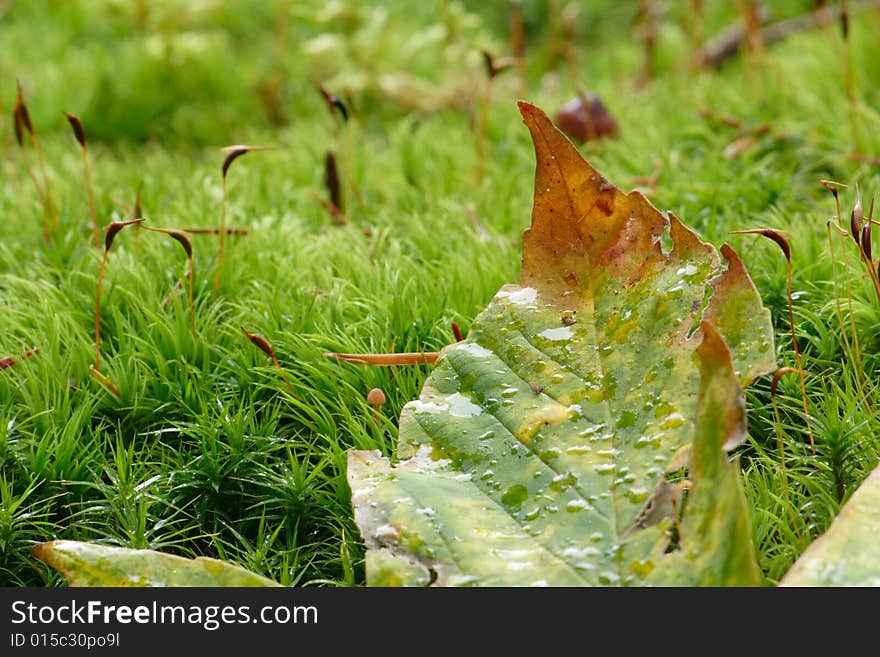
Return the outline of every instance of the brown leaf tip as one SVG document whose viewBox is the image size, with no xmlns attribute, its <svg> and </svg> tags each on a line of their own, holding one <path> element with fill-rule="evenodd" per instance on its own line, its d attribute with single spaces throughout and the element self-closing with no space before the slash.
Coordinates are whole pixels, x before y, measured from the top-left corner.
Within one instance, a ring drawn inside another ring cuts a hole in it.
<svg viewBox="0 0 880 657">
<path fill-rule="evenodd" d="M 754 229 L 734 231 L 730 231 L 731 234 L 758 234 L 766 237 L 774 241 L 781 249 L 789 263 L 791 260 L 791 251 L 789 242 L 786 233 L 777 229 L 767 228 L 762 228 L 758 229 Z"/>
<path fill-rule="evenodd" d="M 240 328 L 246 336 L 251 342 L 268 356 L 274 360 L 274 351 L 270 343 L 261 335 L 249 332 L 243 327 Z"/>
<path fill-rule="evenodd" d="M 13 112 L 19 132 L 22 126 L 27 130 L 30 135 L 33 136 L 34 132 L 33 128 L 27 107 L 23 97 L 22 87 L 20 81 L 17 81 L 17 97 Z"/>
<path fill-rule="evenodd" d="M 494 79 L 500 73 L 513 67 L 518 61 L 514 58 L 509 57 L 505 58 L 497 58 L 488 50 L 483 47 L 480 51 L 483 57 L 487 75 L 490 80 Z"/>
<path fill-rule="evenodd" d="M 44 562 L 49 563 L 49 554 L 54 542 L 50 541 L 33 545 L 31 549 L 31 554 L 36 558 Z"/>
<path fill-rule="evenodd" d="M 871 222 L 867 221 L 862 228 L 860 242 L 862 252 L 869 263 L 873 263 L 871 240 Z"/>
<path fill-rule="evenodd" d="M 80 119 L 75 115 L 65 112 L 65 115 L 72 128 L 75 137 L 81 147 L 86 148 L 87 145 L 85 132 Z"/>
<path fill-rule="evenodd" d="M 23 128 L 22 119 L 19 106 L 17 104 L 13 109 L 13 123 L 16 142 L 20 148 L 24 148 L 23 137 Z"/>
<path fill-rule="evenodd" d="M 857 196 L 856 202 L 851 212 L 851 234 L 858 247 L 861 247 L 861 239 L 862 227 L 864 219 L 864 211 L 862 206 L 860 193 L 857 186 L 856 192 Z"/>
<path fill-rule="evenodd" d="M 779 381 L 784 375 L 800 372 L 798 369 L 791 367 L 781 367 L 774 372 L 771 383 L 771 399 L 775 398 Z"/>
<path fill-rule="evenodd" d="M 238 145 L 231 145 L 220 149 L 221 152 L 228 153 L 222 165 L 222 174 L 225 179 L 228 170 L 234 160 L 243 155 L 249 152 L 255 151 L 272 150 L 274 146 L 260 146 Z"/>
<path fill-rule="evenodd" d="M 327 151 L 325 158 L 325 170 L 324 181 L 330 197 L 330 201 L 337 210 L 342 210 L 343 201 L 342 198 L 341 183 L 335 155 L 332 151 Z"/>
<path fill-rule="evenodd" d="M 191 243 L 187 234 L 185 231 L 177 229 L 163 228 L 157 228 L 148 226 L 144 226 L 145 229 L 150 231 L 163 233 L 171 237 L 181 244 L 189 258 L 193 258 L 193 251 Z"/>
<path fill-rule="evenodd" d="M 344 123 L 347 123 L 349 116 L 348 111 L 344 103 L 336 96 L 332 94 L 319 82 L 314 82 L 313 85 L 323 97 L 331 113 L 335 116 L 334 112 L 338 112 L 342 118 Z"/>
<path fill-rule="evenodd" d="M 112 221 L 107 227 L 105 241 L 105 251 L 108 253 L 116 236 L 119 232 L 121 230 L 127 226 L 134 224 L 138 224 L 144 221 L 143 217 L 124 221 Z"/>
</svg>

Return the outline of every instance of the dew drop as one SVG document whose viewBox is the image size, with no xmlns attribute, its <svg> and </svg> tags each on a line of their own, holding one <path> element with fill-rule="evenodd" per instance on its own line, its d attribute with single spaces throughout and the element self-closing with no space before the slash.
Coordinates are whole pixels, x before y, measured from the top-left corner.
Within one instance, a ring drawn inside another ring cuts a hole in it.
<svg viewBox="0 0 880 657">
<path fill-rule="evenodd" d="M 632 487 L 626 493 L 629 500 L 633 503 L 639 503 L 643 502 L 647 499 L 648 495 L 648 490 L 643 487 Z"/>
<path fill-rule="evenodd" d="M 560 491 L 576 484 L 577 483 L 577 479 L 574 473 L 568 472 L 569 473 L 564 473 L 554 476 L 549 487 L 555 491 Z"/>
<path fill-rule="evenodd" d="M 599 574 L 598 579 L 599 583 L 607 586 L 614 585 L 620 580 L 620 576 L 616 573 L 609 571 L 605 571 Z"/>
<path fill-rule="evenodd" d="M 566 326 L 556 328 L 546 329 L 537 334 L 538 336 L 547 340 L 554 341 L 558 341 L 569 340 L 574 334 L 571 328 Z"/>
<path fill-rule="evenodd" d="M 682 425 L 685 421 L 684 417 L 681 413 L 675 412 L 668 415 L 665 419 L 660 425 L 660 429 L 670 429 L 675 428 Z"/>
</svg>

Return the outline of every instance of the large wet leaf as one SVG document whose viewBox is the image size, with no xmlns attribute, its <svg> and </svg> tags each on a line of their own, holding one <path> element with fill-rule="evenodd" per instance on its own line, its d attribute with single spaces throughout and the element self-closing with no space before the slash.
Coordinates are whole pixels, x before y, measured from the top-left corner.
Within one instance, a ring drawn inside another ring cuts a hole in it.
<svg viewBox="0 0 880 657">
<path fill-rule="evenodd" d="M 32 550 L 35 556 L 63 574 L 69 585 L 76 587 L 249 587 L 280 586 L 279 584 L 233 564 L 206 557 L 190 559 L 146 549 L 130 549 L 69 540 L 59 540 L 36 545 Z"/>
<path fill-rule="evenodd" d="M 780 582 L 780 586 L 880 586 L 880 465 L 874 470 L 851 496 L 826 532 L 809 546 L 786 574 Z"/>
<path fill-rule="evenodd" d="M 348 474 L 357 521 L 367 546 L 367 582 L 371 585 L 455 585 L 756 584 L 757 573 L 737 471 L 725 455 L 745 438 L 741 386 L 775 367 L 771 320 L 738 256 L 725 244 L 719 254 L 672 215 L 664 216 L 638 192 L 624 194 L 599 174 L 537 106 L 519 103 L 534 142 L 537 160 L 532 225 L 524 234 L 520 284 L 504 286 L 473 323 L 467 339 L 444 348 L 419 397 L 403 407 L 395 465 L 373 452 L 349 452 Z M 694 483 L 684 514 L 680 513 L 686 474 Z"/>
</svg>

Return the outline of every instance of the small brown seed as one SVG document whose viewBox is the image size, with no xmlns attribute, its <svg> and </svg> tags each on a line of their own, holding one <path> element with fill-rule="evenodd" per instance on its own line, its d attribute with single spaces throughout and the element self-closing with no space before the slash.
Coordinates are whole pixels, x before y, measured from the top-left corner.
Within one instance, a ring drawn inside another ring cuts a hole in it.
<svg viewBox="0 0 880 657">
<path fill-rule="evenodd" d="M 367 395 L 367 402 L 378 411 L 382 405 L 386 404 L 386 394 L 379 388 L 372 388 Z"/>
</svg>

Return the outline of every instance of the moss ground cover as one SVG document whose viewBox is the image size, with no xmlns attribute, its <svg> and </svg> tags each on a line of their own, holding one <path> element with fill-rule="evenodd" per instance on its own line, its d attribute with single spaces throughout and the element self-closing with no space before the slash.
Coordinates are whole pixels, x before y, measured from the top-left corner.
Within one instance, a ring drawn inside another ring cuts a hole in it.
<svg viewBox="0 0 880 657">
<path fill-rule="evenodd" d="M 454 340 L 452 323 L 466 330 L 502 284 L 519 278 L 520 237 L 530 218 L 534 155 L 515 102 L 523 98 L 551 111 L 586 89 L 599 95 L 620 126 L 618 137 L 584 143 L 580 151 L 620 189 L 647 188 L 656 207 L 669 208 L 708 242 L 735 246 L 772 315 L 779 368 L 795 368 L 785 259 L 778 247 L 759 235 L 730 232 L 769 227 L 786 232 L 792 260 L 791 309 L 805 378 L 784 369 L 747 389 L 750 438 L 739 450 L 763 582 L 776 583 L 878 462 L 880 434 L 876 412 L 880 299 L 848 229 L 858 199 L 867 217 L 878 186 L 877 30 L 880 10 L 853 3 L 845 40 L 839 22 L 802 31 L 705 71 L 690 67 L 697 15 L 675 2 L 658 19 L 650 78 L 644 79 L 645 28 L 636 2 L 592 3 L 576 12 L 552 2 L 522 2 L 525 61 L 488 79 L 483 50 L 499 61 L 513 53 L 511 4 L 386 3 L 381 9 L 359 3 L 223 2 L 101 2 L 0 4 L 0 358 L 12 358 L 0 372 L 0 582 L 9 585 L 56 585 L 60 577 L 30 555 L 32 544 L 60 538 L 226 559 L 286 585 L 363 585 L 363 545 L 352 516 L 345 470 L 347 449 L 377 449 L 393 457 L 400 408 L 418 395 L 430 366 L 364 367 L 325 359 L 323 353 L 435 351 Z M 192 270 L 172 235 L 129 227 L 115 236 L 100 291 L 100 372 L 118 388 L 117 395 L 88 372 L 95 363 L 95 305 L 101 249 L 95 249 L 83 157 L 64 112 L 82 119 L 99 226 L 134 217 L 136 204 L 150 227 L 190 231 Z M 12 117 L 20 82 L 59 219 L 44 240 L 45 187 L 37 152 L 26 137 L 19 149 Z M 242 158 L 228 169 L 224 225 L 242 232 L 225 235 L 222 275 L 214 288 L 223 201 L 223 147 L 238 143 L 274 147 Z M 730 2 L 705 2 L 701 31 L 708 40 L 739 17 Z M 812 2 L 765 2 L 775 18 L 802 15 Z M 328 152 L 338 166 L 337 213 L 329 209 Z M 387 400 L 377 411 L 366 398 L 372 388 L 384 390 Z M 270 343 L 284 375 L 248 334 Z M 193 276 L 192 319 L 186 270 Z"/>
</svg>

